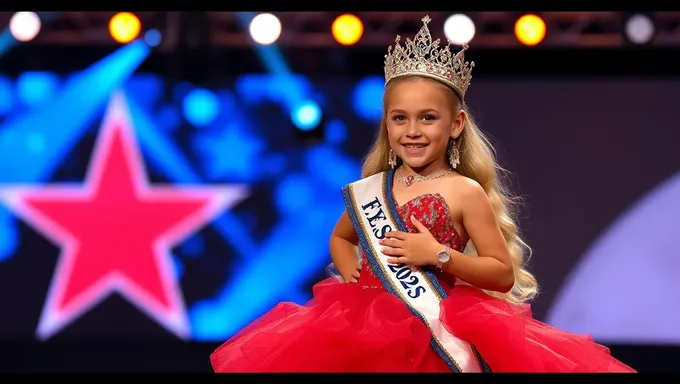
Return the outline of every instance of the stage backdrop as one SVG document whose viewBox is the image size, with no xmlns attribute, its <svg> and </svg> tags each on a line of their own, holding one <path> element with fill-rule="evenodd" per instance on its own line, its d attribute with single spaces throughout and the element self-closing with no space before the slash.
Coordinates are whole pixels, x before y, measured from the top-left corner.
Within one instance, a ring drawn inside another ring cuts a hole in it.
<svg viewBox="0 0 680 384">
<path fill-rule="evenodd" d="M 332 227 L 343 210 L 340 187 L 358 178 L 361 158 L 374 137 L 380 112 L 381 78 L 283 78 L 257 74 L 203 84 L 170 81 L 150 73 L 120 74 L 117 86 L 110 72 L 67 74 L 27 72 L 16 78 L 0 77 L 0 306 L 0 338 L 27 340 L 129 339 L 137 341 L 179 337 L 195 341 L 221 341 L 281 301 L 305 302 L 330 261 L 327 244 Z M 680 242 L 677 229 L 680 225 L 680 157 L 676 154 L 680 133 L 677 127 L 680 80 L 672 79 L 485 78 L 479 75 L 469 91 L 469 105 L 498 148 L 501 165 L 510 170 L 513 189 L 524 198 L 520 226 L 534 253 L 531 266 L 543 289 L 534 306 L 536 316 L 571 331 L 593 333 L 599 340 L 617 343 L 679 343 L 677 302 Z M 298 129 L 318 120 L 313 104 L 291 116 L 291 95 L 316 102 L 323 114 L 318 133 Z"/>
</svg>

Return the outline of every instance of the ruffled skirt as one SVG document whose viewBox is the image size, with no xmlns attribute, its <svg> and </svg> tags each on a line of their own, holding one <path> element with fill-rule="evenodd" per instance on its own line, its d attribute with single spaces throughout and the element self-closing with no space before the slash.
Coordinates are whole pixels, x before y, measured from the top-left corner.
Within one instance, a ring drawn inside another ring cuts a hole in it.
<svg viewBox="0 0 680 384">
<path fill-rule="evenodd" d="M 419 318 L 415 317 L 399 299 L 382 288 L 369 288 L 356 284 L 343 284 L 334 279 L 327 279 L 314 286 L 314 297 L 308 304 L 281 303 L 242 330 L 212 353 L 211 362 L 215 372 L 451 372 L 445 361 L 430 347 L 431 333 Z M 517 306 L 489 296 L 474 287 L 460 285 L 449 291 L 449 297 L 441 302 L 441 320 L 446 329 L 457 337 L 474 345 L 493 372 L 636 372 L 629 367 L 613 358 L 606 347 L 595 343 L 589 336 L 570 334 L 533 319 L 528 306 Z"/>
</svg>

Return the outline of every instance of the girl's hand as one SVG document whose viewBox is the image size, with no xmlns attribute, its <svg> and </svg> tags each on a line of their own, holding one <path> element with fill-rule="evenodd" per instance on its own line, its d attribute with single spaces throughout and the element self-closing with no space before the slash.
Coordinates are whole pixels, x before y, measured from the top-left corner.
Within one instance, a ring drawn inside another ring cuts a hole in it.
<svg viewBox="0 0 680 384">
<path fill-rule="evenodd" d="M 348 274 L 341 274 L 342 278 L 345 283 L 357 283 L 359 278 L 360 278 L 360 271 L 358 266 L 357 269 Z"/>
<path fill-rule="evenodd" d="M 437 255 L 443 248 L 425 226 L 413 217 L 412 215 L 410 219 L 418 233 L 408 233 L 397 231 L 393 231 L 386 234 L 386 239 L 381 240 L 380 244 L 384 246 L 382 253 L 391 257 L 387 261 L 394 264 L 402 264 L 415 266 L 434 265 L 438 265 Z"/>
</svg>

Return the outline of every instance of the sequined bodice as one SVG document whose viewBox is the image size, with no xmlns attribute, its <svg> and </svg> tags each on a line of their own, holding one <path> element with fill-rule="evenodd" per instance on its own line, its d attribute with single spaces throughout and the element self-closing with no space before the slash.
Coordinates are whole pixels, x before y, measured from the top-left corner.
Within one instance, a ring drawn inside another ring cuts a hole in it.
<svg viewBox="0 0 680 384">
<path fill-rule="evenodd" d="M 443 197 L 438 194 L 423 194 L 409 201 L 403 205 L 396 207 L 401 218 L 409 232 L 416 232 L 414 227 L 409 218 L 413 216 L 424 225 L 425 225 L 439 243 L 448 245 L 451 249 L 462 251 L 464 244 L 454 226 L 450 213 L 449 208 Z M 368 287 L 382 287 L 382 284 L 373 271 L 367 260 L 366 254 L 362 252 L 362 258 L 361 263 L 362 269 L 360 275 L 359 284 Z"/>
</svg>

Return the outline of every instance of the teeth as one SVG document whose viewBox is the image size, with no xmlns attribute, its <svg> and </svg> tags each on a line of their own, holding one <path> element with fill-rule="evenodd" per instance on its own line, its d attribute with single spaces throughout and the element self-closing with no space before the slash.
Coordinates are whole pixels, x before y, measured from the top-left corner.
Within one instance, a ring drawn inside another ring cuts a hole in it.
<svg viewBox="0 0 680 384">
<path fill-rule="evenodd" d="M 424 147 L 424 145 L 406 145 L 407 148 L 410 148 L 415 149 Z"/>
</svg>

